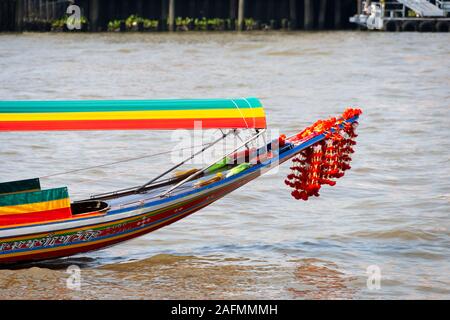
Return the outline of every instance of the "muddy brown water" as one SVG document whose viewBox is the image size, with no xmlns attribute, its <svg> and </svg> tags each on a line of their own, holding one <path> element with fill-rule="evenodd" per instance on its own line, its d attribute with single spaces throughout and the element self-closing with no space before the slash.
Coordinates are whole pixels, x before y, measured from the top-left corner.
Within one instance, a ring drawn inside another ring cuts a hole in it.
<svg viewBox="0 0 450 320">
<path fill-rule="evenodd" d="M 363 110 L 357 148 L 350 171 L 333 187 L 323 187 L 320 198 L 304 202 L 293 200 L 283 182 L 289 166 L 285 164 L 279 171 L 260 178 L 214 204 L 175 224 L 134 240 L 103 250 L 45 263 L 0 270 L 0 299 L 60 299 L 257 298 L 317 299 L 402 298 L 450 298 L 449 260 L 450 236 L 449 226 L 450 204 L 450 37 L 446 34 L 343 32 L 285 33 L 233 33 L 150 34 L 6 34 L 0 35 L 0 99 L 130 99 L 258 96 L 266 107 L 269 127 L 290 134 L 321 118 L 341 113 L 346 106 L 359 105 Z M 112 132 L 0 133 L 0 181 L 40 176 L 166 150 L 174 145 L 169 132 Z M 90 194 L 139 184 L 168 166 L 166 157 L 157 157 L 42 180 L 44 187 L 68 185 L 73 199 L 80 199 Z M 81 269 L 81 290 L 68 289 L 66 267 L 77 264 Z M 377 266 L 381 272 L 380 289 L 368 289 L 368 266 Z"/>
</svg>

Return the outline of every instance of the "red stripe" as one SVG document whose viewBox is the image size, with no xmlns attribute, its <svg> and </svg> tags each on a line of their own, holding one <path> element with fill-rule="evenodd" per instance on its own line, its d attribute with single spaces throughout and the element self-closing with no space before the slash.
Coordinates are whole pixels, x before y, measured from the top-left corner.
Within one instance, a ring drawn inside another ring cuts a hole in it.
<svg viewBox="0 0 450 320">
<path fill-rule="evenodd" d="M 36 222 L 41 222 L 53 220 L 57 220 L 69 218 L 72 216 L 70 207 L 65 208 L 61 208 L 52 210 L 36 212 L 14 215 L 0 215 L 0 226 L 13 225 L 29 223 Z"/>
<path fill-rule="evenodd" d="M 153 129 L 165 130 L 186 129 L 193 129 L 195 121 L 201 121 L 203 129 L 218 128 L 266 128 L 266 122 L 264 117 L 258 118 L 228 118 L 216 118 L 196 120 L 197 119 L 155 119 L 133 120 L 75 120 L 53 121 L 0 121 L 0 131 L 36 131 L 59 130 L 130 130 Z"/>
</svg>

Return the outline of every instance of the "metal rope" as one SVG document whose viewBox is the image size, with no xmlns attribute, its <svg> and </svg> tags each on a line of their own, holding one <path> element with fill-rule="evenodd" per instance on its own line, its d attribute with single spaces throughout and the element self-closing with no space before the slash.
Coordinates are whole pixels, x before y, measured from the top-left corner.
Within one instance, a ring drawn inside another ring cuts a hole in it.
<svg viewBox="0 0 450 320">
<path fill-rule="evenodd" d="M 77 172 L 84 171 L 92 169 L 104 167 L 131 161 L 139 160 L 141 159 L 154 157 L 170 153 L 174 150 L 169 150 L 171 151 L 165 151 L 157 153 L 144 155 L 138 157 L 125 159 L 109 163 L 93 166 L 76 169 L 71 170 L 63 172 L 56 173 L 44 176 L 39 177 L 41 178 L 48 178 L 61 175 L 64 175 Z M 189 147 L 178 149 L 180 150 L 184 150 L 191 149 L 208 145 L 209 144 L 203 144 L 201 145 L 197 145 Z"/>
<path fill-rule="evenodd" d="M 238 110 L 241 115 L 241 116 L 243 119 L 248 130 L 249 127 L 247 122 L 242 112 L 237 104 L 234 100 L 235 99 L 230 99 L 231 101 L 235 106 Z"/>
</svg>

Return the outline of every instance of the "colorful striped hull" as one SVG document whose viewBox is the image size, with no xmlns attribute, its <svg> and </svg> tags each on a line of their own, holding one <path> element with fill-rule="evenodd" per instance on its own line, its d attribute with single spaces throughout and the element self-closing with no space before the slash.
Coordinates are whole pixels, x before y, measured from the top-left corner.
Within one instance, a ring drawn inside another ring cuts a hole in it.
<svg viewBox="0 0 450 320">
<path fill-rule="evenodd" d="M 120 242 L 134 238 L 153 231 L 177 221 L 203 208 L 256 177 L 260 174 L 256 172 L 243 179 L 234 183 L 186 201 L 179 202 L 171 206 L 159 210 L 142 213 L 127 219 L 122 219 L 103 224 L 78 228 L 66 229 L 57 232 L 47 233 L 38 233 L 20 237 L 0 238 L 0 263 L 12 263 L 42 260 L 67 256 L 110 246 Z"/>
</svg>

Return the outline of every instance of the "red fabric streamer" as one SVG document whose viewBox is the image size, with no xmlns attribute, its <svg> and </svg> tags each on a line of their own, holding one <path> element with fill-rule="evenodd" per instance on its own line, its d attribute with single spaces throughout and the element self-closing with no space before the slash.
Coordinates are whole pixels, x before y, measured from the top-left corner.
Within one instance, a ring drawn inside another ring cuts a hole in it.
<svg viewBox="0 0 450 320">
<path fill-rule="evenodd" d="M 325 134 L 325 140 L 318 142 L 310 147 L 301 151 L 297 156 L 292 159 L 291 173 L 287 177 L 285 184 L 294 189 L 291 194 L 295 199 L 307 201 L 310 196 L 319 196 L 319 191 L 322 185 L 326 184 L 332 186 L 336 184 L 335 180 L 344 176 L 346 170 L 350 169 L 351 155 L 354 151 L 352 147 L 356 144 L 355 138 L 357 137 L 355 130 L 358 124 L 355 120 L 353 123 L 345 123 L 341 129 L 340 126 L 344 121 L 360 115 L 363 112 L 359 109 L 354 109 L 348 108 L 339 119 L 333 118 L 326 120 L 320 120 L 310 127 L 307 128 L 296 136 L 290 139 L 292 143 L 306 138 L 311 135 Z"/>
</svg>

